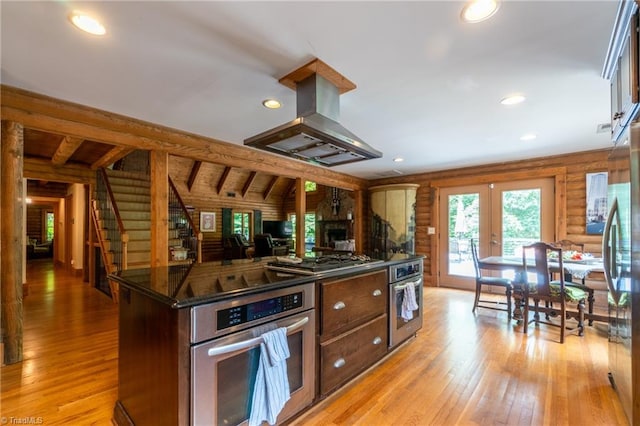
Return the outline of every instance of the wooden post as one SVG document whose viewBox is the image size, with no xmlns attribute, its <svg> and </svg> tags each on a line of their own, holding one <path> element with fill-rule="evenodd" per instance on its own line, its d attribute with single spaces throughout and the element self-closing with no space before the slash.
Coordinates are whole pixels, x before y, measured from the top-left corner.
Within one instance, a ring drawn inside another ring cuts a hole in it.
<svg viewBox="0 0 640 426">
<path fill-rule="evenodd" d="M 0 233 L 0 267 L 1 319 L 3 334 L 2 339 L 4 346 L 4 362 L 9 365 L 23 360 L 23 291 L 22 287 L 23 219 L 24 192 L 23 185 L 23 126 L 17 122 L 1 121 L 1 143 L 0 164 L 1 168 L 0 187 L 0 204 L 1 208 Z"/>
<path fill-rule="evenodd" d="M 202 248 L 203 234 L 202 232 L 198 232 L 197 235 L 197 263 L 202 263 Z"/>
<path fill-rule="evenodd" d="M 150 175 L 151 185 L 150 189 L 151 201 L 151 267 L 164 266 L 168 265 L 169 257 L 169 252 L 168 243 L 169 239 L 168 226 L 168 193 L 169 189 L 168 176 L 168 152 L 154 151 L 150 151 Z"/>
<path fill-rule="evenodd" d="M 295 185 L 296 227 L 296 257 L 304 257 L 305 251 L 305 225 L 306 203 L 305 180 L 301 178 L 296 178 Z"/>
</svg>

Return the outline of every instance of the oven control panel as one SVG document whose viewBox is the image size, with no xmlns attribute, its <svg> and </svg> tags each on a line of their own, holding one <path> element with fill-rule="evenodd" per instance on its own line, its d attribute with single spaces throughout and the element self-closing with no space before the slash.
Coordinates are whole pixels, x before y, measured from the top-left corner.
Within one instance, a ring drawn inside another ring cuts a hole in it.
<svg viewBox="0 0 640 426">
<path fill-rule="evenodd" d="M 283 295 L 254 302 L 217 311 L 217 330 L 222 330 L 230 327 L 247 323 L 271 316 L 303 306 L 303 292 Z"/>
<path fill-rule="evenodd" d="M 422 261 L 420 260 L 390 266 L 389 274 L 390 282 L 392 283 L 403 280 L 408 277 L 414 276 L 422 273 Z"/>
<path fill-rule="evenodd" d="M 223 336 L 302 312 L 315 308 L 315 281 L 307 283 L 256 293 L 241 295 L 220 301 L 196 306 L 191 308 L 191 323 L 190 340 L 192 344 Z"/>
</svg>

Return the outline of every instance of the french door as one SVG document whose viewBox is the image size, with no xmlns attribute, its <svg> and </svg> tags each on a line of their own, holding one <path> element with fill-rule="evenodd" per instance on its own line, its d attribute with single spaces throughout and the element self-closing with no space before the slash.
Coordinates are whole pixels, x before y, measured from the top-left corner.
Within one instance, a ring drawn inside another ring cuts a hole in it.
<svg viewBox="0 0 640 426">
<path fill-rule="evenodd" d="M 475 272 L 470 247 L 470 239 L 477 245 L 479 257 L 496 256 L 521 256 L 521 246 L 536 241 L 554 241 L 554 178 L 549 178 L 455 187 L 441 188 L 440 192 L 439 265 L 439 285 L 470 290 L 475 289 Z"/>
</svg>

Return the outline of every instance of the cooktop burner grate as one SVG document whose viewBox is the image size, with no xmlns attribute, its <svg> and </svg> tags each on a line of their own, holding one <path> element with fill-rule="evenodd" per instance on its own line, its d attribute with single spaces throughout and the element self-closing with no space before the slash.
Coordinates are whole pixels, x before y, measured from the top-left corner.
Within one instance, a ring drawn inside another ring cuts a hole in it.
<svg viewBox="0 0 640 426">
<path fill-rule="evenodd" d="M 295 263 L 284 261 L 277 261 L 268 263 L 268 268 L 277 270 L 311 274 L 313 273 L 355 266 L 365 263 L 371 262 L 371 257 L 364 255 L 358 255 L 336 254 L 334 255 L 327 255 L 316 258 L 303 258 L 301 262 Z"/>
</svg>

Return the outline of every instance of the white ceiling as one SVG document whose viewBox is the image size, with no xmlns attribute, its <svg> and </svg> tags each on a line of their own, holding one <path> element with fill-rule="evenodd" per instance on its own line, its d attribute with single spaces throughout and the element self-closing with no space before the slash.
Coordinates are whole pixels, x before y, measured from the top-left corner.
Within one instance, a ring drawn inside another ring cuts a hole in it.
<svg viewBox="0 0 640 426">
<path fill-rule="evenodd" d="M 610 120 L 609 82 L 600 77 L 617 9 L 617 1 L 504 1 L 494 18 L 478 24 L 463 24 L 459 18 L 463 1 L 249 2 L 227 1 L 211 2 L 140 2 L 1 1 L 1 83 L 241 145 L 244 139 L 296 118 L 295 92 L 278 83 L 278 79 L 317 56 L 357 85 L 356 89 L 341 96 L 340 123 L 385 155 L 381 158 L 333 168 L 356 176 L 375 178 L 399 172 L 407 174 L 610 147 L 610 133 L 596 133 L 597 126 Z M 107 27 L 107 35 L 101 38 L 84 34 L 69 24 L 67 16 L 72 9 L 96 14 Z M 507 108 L 498 102 L 502 97 L 516 92 L 526 95 L 527 102 Z M 265 98 L 279 98 L 284 107 L 269 111 L 260 105 Z M 538 134 L 537 140 L 525 142 L 518 138 L 529 131 Z M 401 164 L 391 161 L 397 155 L 406 159 Z"/>
</svg>

